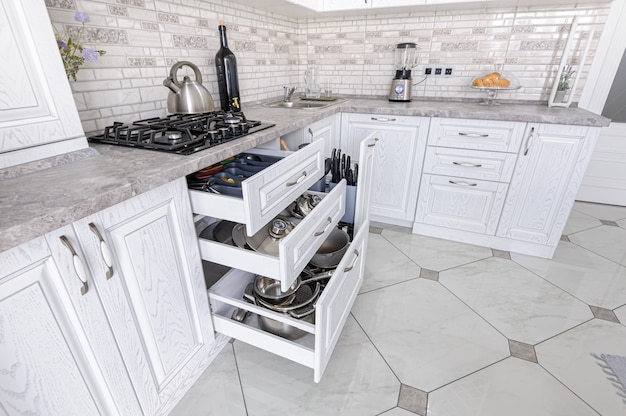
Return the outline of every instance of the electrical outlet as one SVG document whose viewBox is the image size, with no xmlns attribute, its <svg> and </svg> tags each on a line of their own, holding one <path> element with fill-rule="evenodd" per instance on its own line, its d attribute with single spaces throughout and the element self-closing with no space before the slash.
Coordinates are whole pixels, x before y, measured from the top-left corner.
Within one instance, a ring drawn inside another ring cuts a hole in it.
<svg viewBox="0 0 626 416">
<path fill-rule="evenodd" d="M 445 66 L 443 76 L 447 77 L 451 77 L 454 76 L 454 66 Z"/>
<path fill-rule="evenodd" d="M 438 77 L 453 77 L 455 71 L 454 66 L 450 65 L 438 65 L 434 66 L 428 65 L 429 66 L 424 66 L 423 71 L 423 76 Z"/>
<path fill-rule="evenodd" d="M 443 68 L 439 67 L 435 67 L 434 70 L 434 75 L 437 76 L 442 76 L 443 74 Z"/>
<path fill-rule="evenodd" d="M 431 67 L 424 67 L 424 70 L 423 75 L 428 76 L 434 75 L 433 74 L 433 68 Z"/>
</svg>

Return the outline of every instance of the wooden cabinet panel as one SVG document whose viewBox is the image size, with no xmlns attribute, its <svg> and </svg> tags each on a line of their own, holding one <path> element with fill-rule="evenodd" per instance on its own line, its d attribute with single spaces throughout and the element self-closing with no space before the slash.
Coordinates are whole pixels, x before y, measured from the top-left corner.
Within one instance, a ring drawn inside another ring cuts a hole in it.
<svg viewBox="0 0 626 416">
<path fill-rule="evenodd" d="M 502 237 L 553 246 L 557 245 L 569 214 L 596 141 L 599 128 L 550 124 L 529 124 L 526 133 L 526 140 L 516 166 L 498 230 L 497 235 Z"/>
<path fill-rule="evenodd" d="M 517 156 L 516 154 L 449 148 L 428 146 L 426 152 L 424 164 L 424 172 L 439 175 L 451 176 L 487 180 L 501 182 L 509 182 L 511 178 Z"/>
<path fill-rule="evenodd" d="M 342 114 L 342 120 L 341 147 L 343 152 L 351 155 L 353 160 L 359 156 L 359 146 L 362 141 L 375 132 L 378 140 L 376 147 L 376 155 L 373 162 L 373 177 L 371 201 L 371 214 L 384 221 L 408 223 L 413 220 L 417 199 L 428 130 L 429 119 L 421 117 L 411 117 L 386 115 Z"/>
<path fill-rule="evenodd" d="M 522 139 L 525 123 L 505 121 L 479 120 L 444 118 L 432 118 L 428 140 L 428 145 L 434 146 L 493 151 L 517 153 Z"/>
</svg>

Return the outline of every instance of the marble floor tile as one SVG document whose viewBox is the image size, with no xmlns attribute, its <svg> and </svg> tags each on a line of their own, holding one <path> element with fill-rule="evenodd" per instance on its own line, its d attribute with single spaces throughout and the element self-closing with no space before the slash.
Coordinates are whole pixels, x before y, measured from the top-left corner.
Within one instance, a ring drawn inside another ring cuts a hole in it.
<svg viewBox="0 0 626 416">
<path fill-rule="evenodd" d="M 626 326 L 626 305 L 624 306 L 623 306 L 614 310 L 614 312 L 620 323 Z"/>
<path fill-rule="evenodd" d="M 383 413 L 377 416 L 414 416 L 417 414 L 398 407 L 397 407 Z"/>
<path fill-rule="evenodd" d="M 214 415 L 247 416 L 246 410 L 233 350 L 231 344 L 227 344 L 211 364 L 173 410 L 169 416 L 210 416 Z"/>
<path fill-rule="evenodd" d="M 544 370 L 539 365 L 511 357 L 443 387 L 429 394 L 428 409 L 428 416 L 570 416 L 597 416 L 597 413 Z"/>
<path fill-rule="evenodd" d="M 380 235 L 374 234 L 370 234 L 369 236 L 363 284 L 360 290 L 361 293 L 411 279 L 416 278 L 420 276 L 420 267 Z"/>
<path fill-rule="evenodd" d="M 552 259 L 545 259 L 537 257 L 512 253 L 512 260 L 547 280 L 581 300 L 590 305 L 611 309 L 626 304 L 626 267 L 622 266 L 573 243 L 561 242 L 557 248 Z"/>
<path fill-rule="evenodd" d="M 622 265 L 626 267 L 626 229 L 620 227 L 616 227 L 603 225 L 592 229 L 573 234 L 569 236 L 570 241 L 593 252 Z"/>
<path fill-rule="evenodd" d="M 584 213 L 597 219 L 616 221 L 626 219 L 626 207 L 613 205 L 590 203 L 586 202 L 576 201 L 573 206 L 573 210 Z"/>
<path fill-rule="evenodd" d="M 398 248 L 422 268 L 439 271 L 471 262 L 492 256 L 492 250 L 488 248 L 424 236 L 410 233 L 410 229 L 396 228 L 383 230 L 382 234 L 385 238 Z"/>
<path fill-rule="evenodd" d="M 400 387 L 401 384 L 351 316 L 347 321 L 335 350 L 322 379 L 319 384 L 314 383 L 312 369 L 238 341 L 234 342 L 236 359 L 241 379 L 241 383 L 249 415 L 260 416 L 292 415 L 305 416 L 335 415 L 350 416 L 376 415 L 397 406 Z"/>
<path fill-rule="evenodd" d="M 597 218 L 575 210 L 572 210 L 562 233 L 564 235 L 568 235 L 573 233 L 582 231 L 602 225 L 602 224 Z"/>
<path fill-rule="evenodd" d="M 626 228 L 626 219 L 618 221 L 616 221 L 617 225 L 622 228 Z"/>
<path fill-rule="evenodd" d="M 532 345 L 549 338 L 592 318 L 593 315 L 587 305 L 512 261 L 493 257 L 441 272 L 439 281 L 473 310 L 489 322 L 508 338 Z"/>
<path fill-rule="evenodd" d="M 626 327 L 616 323 L 594 319 L 543 343 L 535 347 L 539 364 L 543 367 L 603 416 L 626 415 L 626 403 L 618 396 L 618 392 L 600 366 L 598 360 L 591 354 L 605 354 L 626 355 Z"/>
<path fill-rule="evenodd" d="M 425 279 L 417 279 L 359 295 L 352 310 L 353 315 L 403 384 L 428 392 L 510 355 L 508 341 L 499 333 L 447 290 L 440 283 Z"/>
</svg>

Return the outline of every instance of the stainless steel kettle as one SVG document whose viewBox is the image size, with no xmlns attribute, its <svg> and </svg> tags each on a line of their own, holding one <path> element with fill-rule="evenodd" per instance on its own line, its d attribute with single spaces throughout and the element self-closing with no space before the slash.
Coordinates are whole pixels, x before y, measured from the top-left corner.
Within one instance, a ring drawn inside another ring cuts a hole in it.
<svg viewBox="0 0 626 416">
<path fill-rule="evenodd" d="M 188 114 L 210 112 L 215 110 L 214 102 L 208 90 L 202 84 L 202 80 L 200 71 L 198 67 L 192 63 L 187 61 L 180 61 L 173 65 L 170 71 L 170 76 L 163 81 L 163 85 L 170 89 L 168 97 L 168 112 L 173 113 Z M 189 66 L 194 71 L 196 80 L 191 80 L 188 76 L 184 76 L 182 83 L 177 80 L 177 71 L 184 66 Z"/>
</svg>

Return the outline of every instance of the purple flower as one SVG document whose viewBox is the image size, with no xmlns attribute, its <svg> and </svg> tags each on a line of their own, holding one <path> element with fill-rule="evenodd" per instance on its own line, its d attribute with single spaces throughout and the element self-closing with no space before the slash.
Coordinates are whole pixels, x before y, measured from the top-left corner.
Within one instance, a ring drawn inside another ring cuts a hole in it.
<svg viewBox="0 0 626 416">
<path fill-rule="evenodd" d="M 66 50 L 67 46 L 67 43 L 63 41 L 58 41 L 57 44 L 58 42 L 58 47 L 61 49 Z"/>
<path fill-rule="evenodd" d="M 90 63 L 96 62 L 99 56 L 98 52 L 96 50 L 89 48 L 84 48 L 81 52 L 82 57 L 84 58 L 86 62 L 92 62 Z"/>
<path fill-rule="evenodd" d="M 74 19 L 75 21 L 84 23 L 88 23 L 90 22 L 90 18 L 89 17 L 86 13 L 80 12 L 76 12 Z"/>
</svg>

